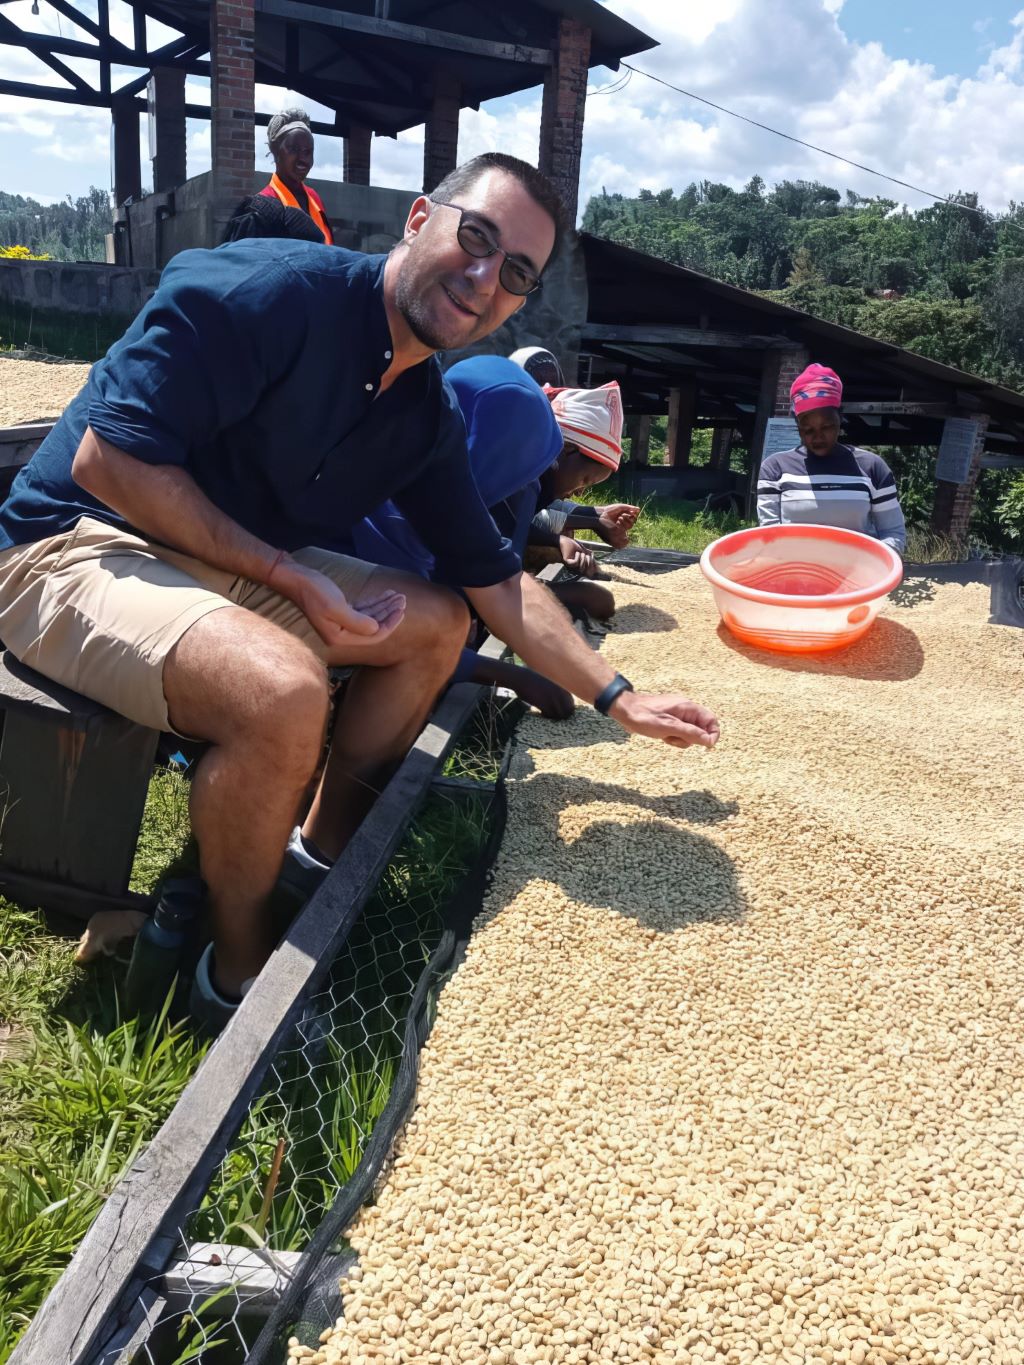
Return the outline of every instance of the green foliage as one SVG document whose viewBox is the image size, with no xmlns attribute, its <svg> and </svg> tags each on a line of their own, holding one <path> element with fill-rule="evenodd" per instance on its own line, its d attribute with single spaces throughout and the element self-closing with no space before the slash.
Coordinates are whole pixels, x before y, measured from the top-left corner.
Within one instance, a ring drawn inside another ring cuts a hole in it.
<svg viewBox="0 0 1024 1365">
<path fill-rule="evenodd" d="M 1003 532 L 1015 545 L 1024 542 L 1024 476 L 1017 475 L 1009 483 L 996 505 L 995 511 L 998 522 Z"/>
<path fill-rule="evenodd" d="M 74 200 L 69 196 L 53 205 L 44 205 L 33 199 L 0 191 L 0 247 L 24 244 L 36 255 L 42 254 L 59 261 L 105 261 L 105 235 L 113 231 L 113 219 L 109 193 L 93 186 L 86 195 Z"/>
<path fill-rule="evenodd" d="M 691 184 L 682 193 L 641 191 L 635 199 L 603 192 L 589 200 L 583 219 L 584 230 L 758 291 L 788 305 L 1014 387 L 1024 387 L 1024 205 L 1012 204 L 1002 216 L 979 212 L 977 195 L 966 192 L 913 214 L 890 199 L 862 197 L 813 182 L 783 181 L 769 192 L 757 176 L 741 191 L 707 181 Z"/>
</svg>

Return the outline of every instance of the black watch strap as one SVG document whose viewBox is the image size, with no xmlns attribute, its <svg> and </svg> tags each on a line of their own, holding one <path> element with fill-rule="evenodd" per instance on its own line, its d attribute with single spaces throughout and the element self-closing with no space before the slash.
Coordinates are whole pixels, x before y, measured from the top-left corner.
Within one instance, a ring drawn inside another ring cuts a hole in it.
<svg viewBox="0 0 1024 1365">
<path fill-rule="evenodd" d="M 622 692 L 634 690 L 632 685 L 622 674 L 616 674 L 612 681 L 603 689 L 594 701 L 594 708 L 602 714 L 606 715 L 614 702 Z"/>
</svg>

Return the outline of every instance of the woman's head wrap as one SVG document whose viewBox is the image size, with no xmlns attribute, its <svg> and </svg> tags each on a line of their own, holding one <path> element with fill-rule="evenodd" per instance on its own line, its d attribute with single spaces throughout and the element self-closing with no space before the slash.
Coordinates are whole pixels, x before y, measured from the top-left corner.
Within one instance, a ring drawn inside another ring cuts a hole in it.
<svg viewBox="0 0 1024 1365">
<path fill-rule="evenodd" d="M 558 360 L 550 350 L 539 346 L 529 346 L 518 349 L 511 354 L 509 359 L 518 365 L 542 387 L 548 385 L 556 387 L 563 385 L 564 379 Z"/>
<path fill-rule="evenodd" d="M 595 389 L 563 388 L 551 396 L 553 410 L 564 439 L 578 447 L 583 453 L 614 470 L 619 468 L 622 452 L 621 439 L 623 423 L 623 414 L 620 389 L 616 380 Z"/>
<path fill-rule="evenodd" d="M 287 109 L 273 116 L 270 120 L 268 127 L 268 144 L 272 150 L 276 143 L 288 134 L 297 130 L 303 130 L 312 134 L 310 118 L 306 112 L 300 109 Z"/>
<path fill-rule="evenodd" d="M 813 362 L 797 378 L 793 383 L 790 390 L 792 408 L 795 415 L 820 408 L 839 408 L 841 404 L 843 388 L 842 382 L 834 370 Z"/>
</svg>

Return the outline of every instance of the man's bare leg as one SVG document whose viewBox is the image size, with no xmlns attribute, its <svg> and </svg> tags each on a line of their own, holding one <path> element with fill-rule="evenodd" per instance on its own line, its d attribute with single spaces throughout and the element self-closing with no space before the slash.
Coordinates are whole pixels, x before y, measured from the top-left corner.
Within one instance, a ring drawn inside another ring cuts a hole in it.
<svg viewBox="0 0 1024 1365">
<path fill-rule="evenodd" d="M 330 754 L 321 782 L 303 826 L 303 833 L 331 860 L 338 856 L 421 730 L 440 693 L 454 671 L 467 633 L 468 609 L 457 594 L 409 575 L 382 569 L 374 573 L 363 595 L 368 598 L 387 586 L 407 595 L 406 613 L 403 621 L 379 649 L 359 648 L 328 660 L 333 664 L 368 663 L 351 679 L 333 733 Z"/>
<path fill-rule="evenodd" d="M 191 786 L 190 811 L 193 831 L 199 846 L 201 872 L 208 888 L 214 940 L 215 984 L 226 995 L 237 995 L 244 981 L 258 973 L 275 945 L 264 906 L 277 878 L 287 837 L 321 752 L 327 713 L 327 680 L 323 664 L 304 643 L 242 608 L 226 607 L 205 615 L 186 632 L 165 661 L 163 681 L 171 722 L 179 732 L 210 740 L 212 745 L 197 765 Z"/>
</svg>

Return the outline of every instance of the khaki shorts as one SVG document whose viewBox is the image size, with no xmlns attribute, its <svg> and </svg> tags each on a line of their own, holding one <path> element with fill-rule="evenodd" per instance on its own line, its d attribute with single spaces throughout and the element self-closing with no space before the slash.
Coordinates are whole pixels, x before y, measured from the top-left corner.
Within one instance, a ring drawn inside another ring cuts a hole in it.
<svg viewBox="0 0 1024 1365">
<path fill-rule="evenodd" d="M 48 677 L 141 724 L 164 731 L 171 728 L 162 684 L 165 657 L 193 624 L 211 611 L 239 605 L 278 625 L 322 654 L 324 645 L 307 619 L 291 601 L 256 581 L 215 569 L 193 558 L 86 516 L 69 532 L 0 553 L 0 640 L 18 659 Z M 337 554 L 309 547 L 295 552 L 292 558 L 331 577 L 350 601 L 357 602 L 377 566 Z"/>
</svg>

